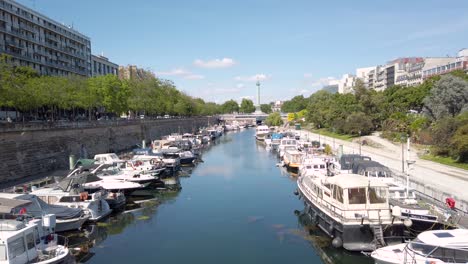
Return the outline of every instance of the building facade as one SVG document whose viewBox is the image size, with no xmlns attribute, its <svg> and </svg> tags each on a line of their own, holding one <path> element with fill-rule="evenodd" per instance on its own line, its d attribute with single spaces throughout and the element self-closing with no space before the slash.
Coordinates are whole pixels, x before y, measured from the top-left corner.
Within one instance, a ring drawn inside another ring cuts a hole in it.
<svg viewBox="0 0 468 264">
<path fill-rule="evenodd" d="M 91 76 L 92 72 L 91 65 L 91 43 L 90 38 L 69 27 L 55 21 L 39 13 L 11 0 L 0 0 L 0 53 L 10 55 L 12 63 L 22 66 L 28 66 L 36 70 L 39 74 L 65 76 L 70 75 Z"/>
<path fill-rule="evenodd" d="M 127 66 L 119 66 L 118 73 L 120 79 L 135 80 L 142 80 L 146 79 L 153 78 L 155 77 L 154 73 L 147 70 L 141 69 L 134 65 L 129 65 Z"/>
<path fill-rule="evenodd" d="M 357 77 L 351 74 L 344 74 L 340 80 L 338 82 L 338 93 L 344 94 L 345 93 L 350 93 L 354 92 L 353 88 L 357 79 Z"/>
<path fill-rule="evenodd" d="M 108 58 L 101 55 L 92 55 L 91 58 L 92 72 L 92 76 L 97 76 L 106 75 L 110 74 L 118 76 L 119 74 L 119 65 L 116 64 L 112 62 L 110 62 Z"/>
</svg>

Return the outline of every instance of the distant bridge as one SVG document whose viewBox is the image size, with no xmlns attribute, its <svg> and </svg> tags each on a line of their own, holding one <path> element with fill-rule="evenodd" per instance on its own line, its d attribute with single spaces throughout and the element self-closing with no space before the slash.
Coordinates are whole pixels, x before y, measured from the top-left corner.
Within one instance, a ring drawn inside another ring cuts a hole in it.
<svg viewBox="0 0 468 264">
<path fill-rule="evenodd" d="M 268 116 L 268 114 L 260 113 L 253 113 L 251 114 L 227 114 L 221 115 L 219 116 L 219 120 L 224 123 L 229 124 L 235 121 L 250 124 L 261 124 Z M 282 118 L 287 117 L 287 114 L 281 114 Z"/>
</svg>

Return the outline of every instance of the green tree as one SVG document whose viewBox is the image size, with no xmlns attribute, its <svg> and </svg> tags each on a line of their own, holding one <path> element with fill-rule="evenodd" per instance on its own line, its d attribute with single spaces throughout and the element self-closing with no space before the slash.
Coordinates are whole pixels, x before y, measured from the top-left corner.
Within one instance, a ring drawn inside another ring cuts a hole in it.
<svg viewBox="0 0 468 264">
<path fill-rule="evenodd" d="M 453 155 L 458 161 L 459 162 L 468 162 L 468 123 L 464 125 L 463 125 L 458 128 L 453 136 L 450 140 L 451 145 L 453 149 Z"/>
<path fill-rule="evenodd" d="M 435 83 L 428 96 L 424 100 L 424 105 L 427 112 L 430 117 L 436 120 L 449 116 L 450 117 L 454 117 L 464 109 L 468 109 L 468 82 L 458 77 L 450 75 L 441 76 L 441 79 Z"/>
<path fill-rule="evenodd" d="M 241 103 L 239 111 L 243 113 L 251 113 L 255 111 L 255 107 L 252 101 L 252 100 L 244 98 L 243 98 L 241 102 Z"/>
<path fill-rule="evenodd" d="M 299 95 L 292 98 L 291 100 L 287 101 L 284 102 L 281 108 L 282 113 L 298 112 L 304 109 L 306 109 L 307 105 L 307 99 L 305 99 L 303 95 Z"/>
<path fill-rule="evenodd" d="M 271 104 L 261 104 L 260 108 L 262 112 L 267 114 L 272 113 L 272 109 Z"/>
<path fill-rule="evenodd" d="M 227 101 L 221 106 L 223 114 L 224 113 L 230 113 L 239 112 L 239 106 L 237 102 L 231 99 Z"/>
<path fill-rule="evenodd" d="M 268 126 L 279 126 L 283 125 L 283 121 L 281 117 L 280 113 L 276 112 L 274 112 L 270 114 L 269 115 L 266 119 L 265 122 Z"/>
<path fill-rule="evenodd" d="M 345 125 L 344 129 L 347 134 L 359 135 L 367 135 L 371 133 L 373 129 L 373 125 L 371 119 L 365 113 L 361 112 L 357 112 L 350 114 L 346 119 Z"/>
</svg>

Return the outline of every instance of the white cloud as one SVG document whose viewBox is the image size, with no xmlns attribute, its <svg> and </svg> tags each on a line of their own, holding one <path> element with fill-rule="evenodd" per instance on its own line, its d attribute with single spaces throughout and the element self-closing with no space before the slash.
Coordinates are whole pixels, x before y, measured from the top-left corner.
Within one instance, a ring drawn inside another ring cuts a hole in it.
<svg viewBox="0 0 468 264">
<path fill-rule="evenodd" d="M 194 80 L 198 80 L 206 78 L 204 77 L 206 76 L 195 74 L 190 74 L 183 77 L 185 79 Z"/>
<path fill-rule="evenodd" d="M 316 88 L 320 88 L 324 86 L 329 85 L 338 81 L 336 78 L 332 77 L 323 77 L 325 78 L 320 78 L 316 80 L 312 80 L 314 81 L 309 85 L 312 87 Z"/>
<path fill-rule="evenodd" d="M 154 73 L 158 76 L 182 76 L 186 75 L 191 74 L 190 72 L 185 70 L 186 69 L 180 68 L 176 68 L 169 71 L 156 72 Z"/>
<path fill-rule="evenodd" d="M 272 75 L 268 75 L 261 73 L 263 74 L 258 74 L 251 76 L 237 76 L 233 79 L 237 81 L 242 81 L 253 82 L 258 80 L 259 81 L 263 81 L 271 79 Z"/>
<path fill-rule="evenodd" d="M 203 94 L 210 95 L 216 95 L 231 94 L 240 92 L 240 89 L 236 88 L 217 88 L 213 89 L 206 89 L 202 91 Z"/>
<path fill-rule="evenodd" d="M 310 73 L 304 73 L 303 77 L 304 75 L 304 78 L 311 78 L 312 76 L 312 74 Z"/>
<path fill-rule="evenodd" d="M 198 67 L 205 68 L 227 68 L 232 66 L 236 64 L 237 62 L 231 58 L 224 58 L 220 59 L 216 59 L 204 61 L 205 60 L 198 59 L 193 62 L 194 65 Z"/>
<path fill-rule="evenodd" d="M 246 86 L 242 83 L 239 83 L 235 86 L 239 89 L 241 89 L 245 87 Z"/>
<path fill-rule="evenodd" d="M 198 80 L 203 79 L 206 77 L 205 76 L 197 74 L 191 73 L 193 72 L 188 71 L 183 68 L 176 68 L 169 71 L 167 71 L 155 72 L 155 75 L 158 76 L 177 76 L 185 79 L 192 80 Z"/>
</svg>

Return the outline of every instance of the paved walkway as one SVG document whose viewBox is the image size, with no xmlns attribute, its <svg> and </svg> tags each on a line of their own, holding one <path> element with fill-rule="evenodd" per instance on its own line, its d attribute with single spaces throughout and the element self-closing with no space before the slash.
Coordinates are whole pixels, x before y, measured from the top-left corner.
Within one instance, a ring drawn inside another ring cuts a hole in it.
<svg viewBox="0 0 468 264">
<path fill-rule="evenodd" d="M 461 169 L 425 160 L 419 159 L 414 148 L 411 148 L 410 155 L 410 160 L 414 160 L 415 163 L 410 171 L 410 178 L 418 182 L 432 190 L 438 190 L 446 197 L 451 196 L 457 199 L 466 201 L 468 204 L 468 170 Z M 305 131 L 301 131 L 301 137 L 317 141 L 320 136 L 320 141 L 330 145 L 336 150 L 339 145 L 343 145 L 343 149 L 344 153 L 354 153 L 358 154 L 360 150 L 362 155 L 366 155 L 397 172 L 402 172 L 402 151 L 401 145 L 388 141 L 375 135 L 367 136 L 361 139 L 367 138 L 375 142 L 380 147 L 361 146 L 361 151 L 358 143 L 341 140 L 328 137 Z M 404 155 L 406 160 L 406 144 L 404 147 Z M 467 208 L 461 208 L 466 211 Z M 444 197 L 436 197 L 440 199 Z M 407 170 L 405 165 L 405 171 Z"/>
</svg>

